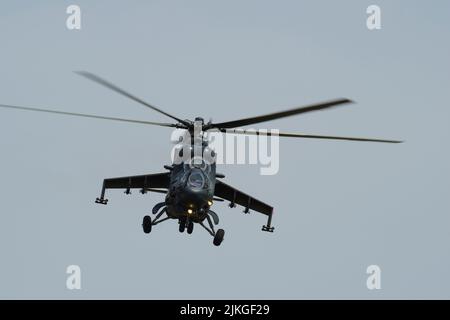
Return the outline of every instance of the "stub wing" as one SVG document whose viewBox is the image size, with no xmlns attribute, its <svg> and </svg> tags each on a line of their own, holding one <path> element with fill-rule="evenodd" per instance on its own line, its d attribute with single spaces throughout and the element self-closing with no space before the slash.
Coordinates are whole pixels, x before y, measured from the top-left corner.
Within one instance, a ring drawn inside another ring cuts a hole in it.
<svg viewBox="0 0 450 320">
<path fill-rule="evenodd" d="M 144 192 L 148 189 L 155 188 L 169 189 L 170 178 L 169 173 L 156 173 L 158 174 L 153 174 L 121 177 L 104 179 L 101 196 L 100 198 L 97 198 L 96 203 L 106 204 L 108 200 L 104 198 L 106 188 L 107 189 L 125 189 L 126 193 L 130 193 L 130 189 L 135 189 L 137 188 Z"/>
<path fill-rule="evenodd" d="M 269 216 L 273 214 L 273 208 L 267 204 L 259 200 L 254 198 L 247 194 L 231 186 L 220 181 L 216 180 L 215 191 L 214 196 L 230 201 L 230 206 L 232 207 L 236 204 L 243 206 L 245 208 L 245 212 L 252 210 L 262 213 Z"/>
</svg>

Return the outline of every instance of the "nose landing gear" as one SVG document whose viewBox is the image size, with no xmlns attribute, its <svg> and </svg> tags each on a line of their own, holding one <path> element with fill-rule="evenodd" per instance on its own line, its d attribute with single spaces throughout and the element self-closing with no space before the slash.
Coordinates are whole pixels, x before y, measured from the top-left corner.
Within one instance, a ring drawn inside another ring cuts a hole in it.
<svg viewBox="0 0 450 320">
<path fill-rule="evenodd" d="M 185 231 L 186 226 L 186 222 L 187 218 L 185 217 L 183 217 L 179 219 L 179 232 L 182 233 Z"/>
<path fill-rule="evenodd" d="M 194 223 L 192 221 L 188 221 L 187 226 L 187 232 L 188 234 L 192 234 L 194 226 Z"/>
<path fill-rule="evenodd" d="M 179 230 L 181 233 L 185 231 L 186 228 L 188 234 L 192 234 L 194 226 L 194 225 L 193 221 L 189 220 L 187 217 L 183 217 L 179 219 Z"/>
</svg>

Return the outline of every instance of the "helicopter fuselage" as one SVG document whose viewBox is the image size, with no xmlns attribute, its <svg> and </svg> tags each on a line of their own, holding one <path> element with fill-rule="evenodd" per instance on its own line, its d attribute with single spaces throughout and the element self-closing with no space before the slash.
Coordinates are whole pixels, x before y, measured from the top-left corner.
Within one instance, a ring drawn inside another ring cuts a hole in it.
<svg viewBox="0 0 450 320">
<path fill-rule="evenodd" d="M 204 220 L 213 202 L 214 192 L 216 177 L 216 164 L 205 162 L 203 158 L 198 166 L 190 162 L 185 162 L 173 165 L 170 176 L 170 185 L 165 199 L 167 215 L 172 218 L 178 218 L 186 217 L 195 222 L 200 222 Z"/>
</svg>

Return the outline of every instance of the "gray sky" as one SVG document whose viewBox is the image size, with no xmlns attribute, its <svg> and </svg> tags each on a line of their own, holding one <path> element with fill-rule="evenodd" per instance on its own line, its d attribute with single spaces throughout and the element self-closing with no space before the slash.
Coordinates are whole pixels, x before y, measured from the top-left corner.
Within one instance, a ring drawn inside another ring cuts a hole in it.
<svg viewBox="0 0 450 320">
<path fill-rule="evenodd" d="M 222 166 L 218 170 L 226 175 L 226 182 L 275 206 L 273 235 L 259 231 L 266 218 L 258 213 L 244 215 L 241 208 L 229 209 L 225 203 L 214 204 L 227 237 L 221 247 L 213 247 L 211 237 L 198 227 L 192 235 L 179 234 L 175 220 L 157 226 L 150 235 L 143 234 L 140 221 L 163 196 L 155 194 L 125 196 L 121 191 L 108 192 L 109 206 L 94 205 L 104 178 L 164 171 L 162 166 L 169 163 L 170 129 L 7 110 L 0 110 L 0 214 L 0 298 L 150 298 L 155 299 L 238 298 L 450 298 L 449 213 L 450 154 L 447 145 L 450 135 L 449 117 L 450 47 L 448 36 L 450 25 L 448 1 L 338 1 L 251 1 L 42 1 L 3 1 L 0 7 L 0 103 L 22 105 L 166 122 L 164 117 L 71 73 L 74 69 L 94 72 L 182 118 L 210 117 L 220 122 L 339 97 L 349 97 L 358 103 L 347 107 L 261 124 L 260 128 L 276 128 L 283 131 L 405 139 L 406 144 L 392 145 L 313 140 L 285 139 L 280 142 L 280 172 L 273 176 L 260 176 L 258 166 Z M 65 25 L 67 5 L 78 4 L 82 11 L 82 30 L 70 32 Z M 366 28 L 366 7 L 372 3 L 382 7 L 382 30 L 370 31 Z M 67 265 L 78 264 L 82 271 L 82 289 L 69 291 L 65 286 Z M 373 263 L 382 269 L 381 291 L 366 289 L 366 268 Z"/>
</svg>

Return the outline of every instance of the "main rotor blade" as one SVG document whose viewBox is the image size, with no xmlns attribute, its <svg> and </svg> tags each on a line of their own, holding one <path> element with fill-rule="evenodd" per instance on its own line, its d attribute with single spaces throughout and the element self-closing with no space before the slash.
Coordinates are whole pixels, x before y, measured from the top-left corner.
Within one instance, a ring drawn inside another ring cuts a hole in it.
<svg viewBox="0 0 450 320">
<path fill-rule="evenodd" d="M 137 102 L 143 105 L 175 120 L 189 127 L 189 123 L 172 115 L 169 114 L 155 106 L 152 105 L 133 95 L 120 88 L 115 85 L 96 75 L 89 72 L 83 71 L 76 71 L 74 72 L 86 78 L 106 87 Z"/>
<path fill-rule="evenodd" d="M 56 114 L 74 116 L 99 119 L 119 121 L 151 125 L 154 125 L 168 127 L 180 127 L 176 124 L 165 123 L 161 123 L 145 121 L 129 119 L 110 117 L 95 115 L 78 113 L 58 111 L 56 110 L 43 109 L 39 108 L 34 108 L 18 106 L 6 105 L 0 104 L 0 107 L 5 108 L 15 109 L 22 110 L 39 112 L 43 112 Z"/>
<path fill-rule="evenodd" d="M 283 137 L 303 138 L 322 139 L 339 140 L 358 141 L 369 142 L 392 143 L 402 143 L 403 141 L 396 140 L 376 139 L 370 138 L 348 137 L 335 136 L 317 135 L 304 134 L 286 133 L 274 134 Z M 235 134 L 256 135 L 261 135 L 270 136 L 273 135 L 269 132 L 264 131 L 262 132 L 251 130 L 227 129 L 223 128 L 219 128 L 216 130 L 225 133 Z"/>
<path fill-rule="evenodd" d="M 343 104 L 347 103 L 351 103 L 354 101 L 344 98 L 339 99 L 321 103 L 296 108 L 288 110 L 255 117 L 247 118 L 233 121 L 211 124 L 206 126 L 206 129 L 213 128 L 234 128 L 243 126 L 251 124 L 254 124 L 277 119 L 291 116 L 303 113 L 314 111 L 322 110 L 337 106 Z"/>
</svg>

